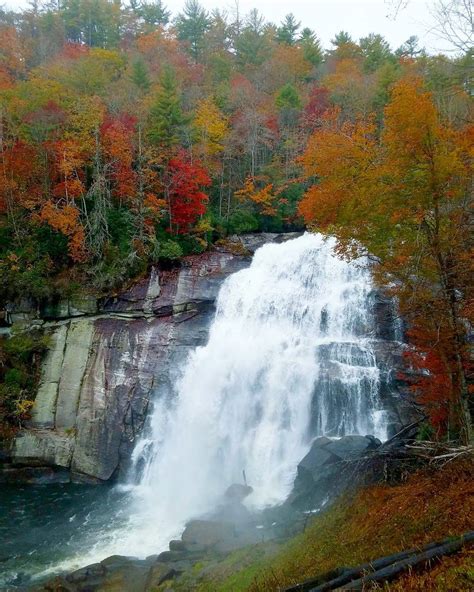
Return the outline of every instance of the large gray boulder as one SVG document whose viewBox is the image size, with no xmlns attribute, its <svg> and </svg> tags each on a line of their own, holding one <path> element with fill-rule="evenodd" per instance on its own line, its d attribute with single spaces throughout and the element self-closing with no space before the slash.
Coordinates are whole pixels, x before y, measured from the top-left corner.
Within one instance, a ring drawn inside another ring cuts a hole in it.
<svg viewBox="0 0 474 592">
<path fill-rule="evenodd" d="M 186 554 L 206 553 L 210 552 L 220 554 L 224 554 L 247 545 L 259 542 L 260 538 L 260 534 L 253 523 L 244 523 L 213 519 L 211 520 L 193 520 L 188 522 L 182 535 L 181 540 Z M 172 544 L 176 549 L 176 543 Z"/>
<path fill-rule="evenodd" d="M 333 499 L 347 488 L 353 482 L 357 471 L 356 464 L 352 462 L 381 446 L 381 441 L 372 436 L 349 435 L 338 439 L 330 439 L 326 437 L 316 438 L 307 454 L 298 465 L 293 491 L 286 503 L 299 510 L 312 511 L 320 509 L 329 499 Z"/>
<path fill-rule="evenodd" d="M 193 520 L 187 524 L 181 538 L 187 551 L 206 551 L 214 548 L 219 544 L 231 544 L 236 537 L 235 526 L 229 522 L 224 522 L 204 520 Z"/>
</svg>

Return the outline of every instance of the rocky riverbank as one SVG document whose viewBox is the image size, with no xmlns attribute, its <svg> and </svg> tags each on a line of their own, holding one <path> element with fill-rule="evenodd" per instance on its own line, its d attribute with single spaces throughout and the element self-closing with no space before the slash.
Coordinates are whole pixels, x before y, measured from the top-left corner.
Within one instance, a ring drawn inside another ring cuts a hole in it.
<svg viewBox="0 0 474 592">
<path fill-rule="evenodd" d="M 299 464 L 292 493 L 283 505 L 259 512 L 250 512 L 244 504 L 245 498 L 253 493 L 250 486 L 235 484 L 229 487 L 222 500 L 222 504 L 210 515 L 189 521 L 179 540 L 170 541 L 168 550 L 142 560 L 131 557 L 111 556 L 98 563 L 84 567 L 72 573 L 58 576 L 47 582 L 24 589 L 37 592 L 63 591 L 72 592 L 106 591 L 149 592 L 162 589 L 170 592 L 194 589 L 210 570 L 216 569 L 236 550 L 253 546 L 266 556 L 276 552 L 283 543 L 303 530 L 311 517 L 327 508 L 344 492 L 364 480 L 363 473 L 356 478 L 350 465 L 367 455 L 376 455 L 381 442 L 371 436 L 347 436 L 340 439 L 317 438 L 306 456 Z"/>
<path fill-rule="evenodd" d="M 236 591 L 269 592 L 276 589 L 307 590 L 317 582 L 324 589 L 340 589 L 337 585 L 324 588 L 324 582 L 357 580 L 371 573 L 380 582 L 401 577 L 400 585 L 394 584 L 396 591 L 429 589 L 431 580 L 449 584 L 451 590 L 470 591 L 469 558 L 474 532 L 468 509 L 472 503 L 472 452 L 460 448 L 453 463 L 445 463 L 445 454 L 428 456 L 418 453 L 413 439 L 417 433 L 417 426 L 413 425 L 383 445 L 371 436 L 349 436 L 336 440 L 317 438 L 305 458 L 299 463 L 292 493 L 283 505 L 254 513 L 245 508 L 245 499 L 253 492 L 250 486 L 235 484 L 228 488 L 220 506 L 213 514 L 189 522 L 178 540 L 170 541 L 168 550 L 142 560 L 116 555 L 68 574 L 62 574 L 43 583 L 22 588 L 24 592 L 174 592 L 221 592 Z M 308 578 L 308 584 L 294 585 Z M 414 573 L 409 570 L 412 562 L 416 569 Z M 457 554 L 455 559 L 445 558 L 451 554 Z M 457 500 L 456 508 L 452 503 L 453 495 Z M 390 569 L 377 571 L 383 565 Z"/>
</svg>

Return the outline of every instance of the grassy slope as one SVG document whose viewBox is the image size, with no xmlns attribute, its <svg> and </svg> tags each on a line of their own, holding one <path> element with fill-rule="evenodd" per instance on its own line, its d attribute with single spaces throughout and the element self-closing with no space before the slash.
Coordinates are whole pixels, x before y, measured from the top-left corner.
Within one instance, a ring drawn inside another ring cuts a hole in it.
<svg viewBox="0 0 474 592">
<path fill-rule="evenodd" d="M 304 533 L 282 545 L 259 545 L 233 553 L 220 564 L 204 566 L 197 578 L 201 583 L 192 587 L 200 592 L 265 592 L 274 591 L 337 567 L 356 565 L 375 558 L 451 536 L 459 535 L 474 528 L 474 461 L 451 462 L 441 470 L 427 469 L 411 476 L 406 482 L 395 486 L 379 485 L 361 490 L 354 498 L 344 500 L 314 520 Z M 467 549 L 462 554 L 446 559 L 428 573 L 412 573 L 385 588 L 399 592 L 416 591 L 462 592 L 474 590 L 474 553 Z"/>
</svg>

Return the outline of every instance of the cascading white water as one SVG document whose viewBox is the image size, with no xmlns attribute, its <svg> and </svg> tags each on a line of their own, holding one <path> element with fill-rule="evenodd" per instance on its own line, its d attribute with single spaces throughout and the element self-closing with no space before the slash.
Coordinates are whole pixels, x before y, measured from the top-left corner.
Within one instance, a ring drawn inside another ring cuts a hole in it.
<svg viewBox="0 0 474 592">
<path fill-rule="evenodd" d="M 254 508 L 282 502 L 289 492 L 298 462 L 308 450 L 312 437 L 319 435 L 370 434 L 384 438 L 383 415 L 378 397 L 379 375 L 369 337 L 374 327 L 368 299 L 372 288 L 370 272 L 362 263 L 347 263 L 334 255 L 334 239 L 325 239 L 322 235 L 306 234 L 302 237 L 280 244 L 268 244 L 257 251 L 250 267 L 229 277 L 220 290 L 215 317 L 206 346 L 195 348 L 186 362 L 172 396 L 157 395 L 148 436 L 142 440 L 135 452 L 135 460 L 147 458 L 138 490 L 144 523 L 153 525 L 154 537 L 177 535 L 186 520 L 212 509 L 230 484 L 241 481 L 243 469 L 255 492 L 247 500 Z"/>
<path fill-rule="evenodd" d="M 221 288 L 207 345 L 195 349 L 184 363 L 172 392 L 157 391 L 149 427 L 134 451 L 134 466 L 141 478 L 121 487 L 124 499 L 115 506 L 106 526 L 95 512 L 92 518 L 101 524 L 100 531 L 87 533 L 79 552 L 52 566 L 42 574 L 74 569 L 100 560 L 112 554 L 146 556 L 166 549 L 170 539 L 180 535 L 186 521 L 215 510 L 228 486 L 241 481 L 243 469 L 254 491 L 246 500 L 247 505 L 260 508 L 283 501 L 290 492 L 298 463 L 307 452 L 314 437 L 323 434 L 334 437 L 350 434 L 371 434 L 385 439 L 385 419 L 379 396 L 380 380 L 373 347 L 374 321 L 371 313 L 373 288 L 367 262 L 347 263 L 334 255 L 335 240 L 311 233 L 280 244 L 267 244 L 257 251 L 249 268 L 229 276 Z"/>
</svg>

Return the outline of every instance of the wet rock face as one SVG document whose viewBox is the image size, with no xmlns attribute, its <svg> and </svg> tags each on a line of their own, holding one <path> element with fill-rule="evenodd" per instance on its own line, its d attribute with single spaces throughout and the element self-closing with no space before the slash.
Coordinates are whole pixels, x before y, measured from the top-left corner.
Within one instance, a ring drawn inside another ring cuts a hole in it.
<svg viewBox="0 0 474 592">
<path fill-rule="evenodd" d="M 64 470 L 68 471 L 73 481 L 103 482 L 126 472 L 132 450 L 143 428 L 154 392 L 170 392 L 179 375 L 180 368 L 191 349 L 206 343 L 218 290 L 227 276 L 250 265 L 252 253 L 267 242 L 280 242 L 297 237 L 299 233 L 279 234 L 263 233 L 229 238 L 226 245 L 200 255 L 185 258 L 180 268 L 169 270 L 152 269 L 149 275 L 119 295 L 99 301 L 90 297 L 47 305 L 39 309 L 27 301 L 8 307 L 6 318 L 8 322 L 16 321 L 42 325 L 51 336 L 51 345 L 43 365 L 42 377 L 30 423 L 17 437 L 7 458 L 8 468 L 43 467 L 49 479 L 64 480 Z M 377 357 L 382 374 L 382 393 L 394 432 L 408 420 L 402 404 L 396 374 L 402 363 L 401 344 L 393 340 L 396 335 L 392 308 L 389 301 L 374 293 L 374 307 L 378 328 Z M 335 370 L 328 364 L 328 376 Z M 20 479 L 22 471 L 16 473 L 15 479 Z"/>
<path fill-rule="evenodd" d="M 51 481 L 57 472 L 58 480 L 64 481 L 64 469 L 68 470 L 73 481 L 99 482 L 109 480 L 125 469 L 136 440 L 142 430 L 153 393 L 158 389 L 169 392 L 178 375 L 179 369 L 191 349 L 206 342 L 214 311 L 214 304 L 221 285 L 227 276 L 249 265 L 252 253 L 266 242 L 289 240 L 297 234 L 264 234 L 232 237 L 228 245 L 200 255 L 185 258 L 180 268 L 166 271 L 153 268 L 149 275 L 118 296 L 101 301 L 91 298 L 84 298 L 50 304 L 40 308 L 26 301 L 7 308 L 6 321 L 41 324 L 51 336 L 51 346 L 43 365 L 42 377 L 30 423 L 17 437 L 9 454 L 9 469 L 30 467 L 43 468 Z M 15 482 L 24 474 L 20 470 L 15 473 Z"/>
</svg>

